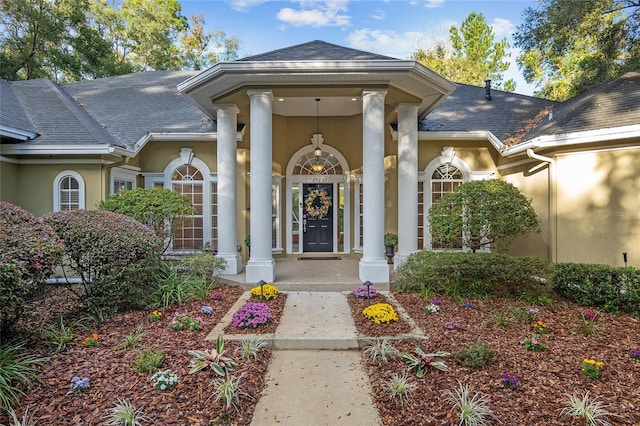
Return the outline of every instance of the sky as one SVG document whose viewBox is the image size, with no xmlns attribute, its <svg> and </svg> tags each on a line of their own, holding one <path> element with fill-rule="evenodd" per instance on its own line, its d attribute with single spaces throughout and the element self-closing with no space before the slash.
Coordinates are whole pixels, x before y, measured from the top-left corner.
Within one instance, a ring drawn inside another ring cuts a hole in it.
<svg viewBox="0 0 640 426">
<path fill-rule="evenodd" d="M 188 16 L 199 14 L 205 18 L 206 29 L 210 31 L 222 30 L 229 37 L 237 37 L 240 42 L 239 57 L 249 56 L 316 40 L 327 42 L 402 59 L 409 59 L 412 52 L 420 48 L 430 48 L 436 40 L 449 40 L 449 28 L 453 25 L 460 28 L 461 23 L 473 10 L 483 14 L 487 23 L 493 28 L 496 41 L 505 37 L 510 44 L 511 66 L 504 76 L 505 80 L 513 78 L 517 83 L 516 92 L 531 96 L 535 88 L 525 82 L 515 63 L 519 51 L 513 47 L 513 33 L 522 20 L 522 14 L 527 7 L 536 7 L 537 1 L 513 0 L 335 0 L 328 1 L 308 0 L 284 1 L 245 0 L 180 0 L 183 15 Z"/>
</svg>

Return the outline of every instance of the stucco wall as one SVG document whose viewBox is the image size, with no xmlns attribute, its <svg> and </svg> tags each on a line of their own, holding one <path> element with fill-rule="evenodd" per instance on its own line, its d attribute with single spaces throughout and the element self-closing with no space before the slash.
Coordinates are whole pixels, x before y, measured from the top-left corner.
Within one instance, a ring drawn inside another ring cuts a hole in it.
<svg viewBox="0 0 640 426">
<path fill-rule="evenodd" d="M 507 168 L 501 170 L 502 179 L 516 186 L 524 196 L 529 199 L 538 216 L 540 227 L 540 232 L 518 237 L 509 245 L 509 253 L 518 256 L 535 256 L 546 259 L 551 260 L 551 250 L 550 219 L 549 178 L 550 170 L 548 164 L 542 164 L 536 160 L 525 164 Z"/>
<path fill-rule="evenodd" d="M 210 169 L 211 172 L 215 172 L 217 168 L 217 147 L 215 142 L 207 142 L 161 141 L 152 141 L 147 143 L 138 155 L 141 172 L 154 172 L 158 173 L 163 172 L 168 163 L 179 157 L 182 148 L 188 148 L 192 149 L 194 156 L 205 162 Z"/>
<path fill-rule="evenodd" d="M 0 162 L 0 200 L 9 202 L 13 204 L 17 204 L 17 187 L 18 182 L 17 178 L 18 168 L 16 164 L 5 162 Z"/>
<path fill-rule="evenodd" d="M 623 265 L 623 252 L 627 252 L 629 257 L 629 265 L 640 267 L 640 148 L 624 150 L 569 154 L 557 156 L 558 229 L 558 262 L 584 262 Z"/>
</svg>

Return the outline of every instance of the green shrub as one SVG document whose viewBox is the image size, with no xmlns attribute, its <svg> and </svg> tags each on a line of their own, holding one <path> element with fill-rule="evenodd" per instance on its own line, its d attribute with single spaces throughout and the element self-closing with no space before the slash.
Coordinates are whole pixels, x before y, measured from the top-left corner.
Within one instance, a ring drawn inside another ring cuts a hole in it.
<svg viewBox="0 0 640 426">
<path fill-rule="evenodd" d="M 561 263 L 555 266 L 552 281 L 553 289 L 560 294 L 573 300 L 580 305 L 597 307 L 609 311 L 615 312 L 640 313 L 640 269 L 629 267 L 617 267 L 606 265 L 596 264 Z"/>
<path fill-rule="evenodd" d="M 45 359 L 41 358 L 37 358 L 23 353 L 24 346 L 21 344 L 17 345 L 8 345 L 0 346 L 0 408 L 7 410 L 19 402 L 21 395 L 24 395 L 24 389 L 28 389 L 32 385 L 33 381 L 38 380 L 37 368 L 43 365 Z"/>
<path fill-rule="evenodd" d="M 156 372 L 162 364 L 164 357 L 164 353 L 162 349 L 157 347 L 155 348 L 150 348 L 142 350 L 136 357 L 134 369 L 137 372 L 142 373 L 146 373 L 150 374 Z"/>
<path fill-rule="evenodd" d="M 189 197 L 171 190 L 163 188 L 138 188 L 130 191 L 123 191 L 108 198 L 98 205 L 99 209 L 126 215 L 150 227 L 160 239 L 167 242 L 165 249 L 170 245 L 173 229 L 181 224 L 186 216 L 194 213 L 194 208 Z"/>
<path fill-rule="evenodd" d="M 0 341 L 20 317 L 26 306 L 27 301 L 35 294 L 43 280 L 49 276 L 59 260 L 63 250 L 62 243 L 51 228 L 28 212 L 7 202 L 0 202 Z"/>
<path fill-rule="evenodd" d="M 406 261 L 397 271 L 394 285 L 401 291 L 420 292 L 422 288 L 429 287 L 437 293 L 443 293 L 455 297 L 485 297 L 489 295 L 519 297 L 526 291 L 550 292 L 550 288 L 543 282 L 550 276 L 551 266 L 548 261 L 534 257 L 515 257 L 504 254 L 480 252 L 476 253 L 450 252 L 437 252 L 423 250 L 409 256 Z"/>
<path fill-rule="evenodd" d="M 478 339 L 475 343 L 459 351 L 454 354 L 454 361 L 458 364 L 466 367 L 475 368 L 482 368 L 491 363 L 494 358 L 494 352 L 490 345 Z"/>
<path fill-rule="evenodd" d="M 105 211 L 74 210 L 50 213 L 44 216 L 45 220 L 63 240 L 65 245 L 65 258 L 64 267 L 70 269 L 81 278 L 82 291 L 75 293 L 81 298 L 87 301 L 93 309 L 101 310 L 105 308 L 114 309 L 125 297 L 130 287 L 137 286 L 136 278 L 139 270 L 159 261 L 162 243 L 148 227 L 127 216 Z"/>
</svg>

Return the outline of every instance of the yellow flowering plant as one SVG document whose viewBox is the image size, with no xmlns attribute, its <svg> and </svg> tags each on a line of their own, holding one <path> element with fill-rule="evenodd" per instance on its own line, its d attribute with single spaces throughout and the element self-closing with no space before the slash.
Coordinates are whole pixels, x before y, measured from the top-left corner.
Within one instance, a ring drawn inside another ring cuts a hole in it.
<svg viewBox="0 0 640 426">
<path fill-rule="evenodd" d="M 582 367 L 581 369 L 583 373 L 588 379 L 595 380 L 600 377 L 600 371 L 604 364 L 603 362 L 592 359 L 585 358 L 582 363 Z"/>
<path fill-rule="evenodd" d="M 149 320 L 152 322 L 154 322 L 160 319 L 163 315 L 163 313 L 161 311 L 155 310 L 149 315 Z"/>
<path fill-rule="evenodd" d="M 388 324 L 393 321 L 393 322 L 397 322 L 399 320 L 397 314 L 394 309 L 390 304 L 384 303 L 376 303 L 378 304 L 371 305 L 364 309 L 362 312 L 365 317 L 373 321 L 377 324 Z"/>
<path fill-rule="evenodd" d="M 250 290 L 250 295 L 256 297 L 268 300 L 272 299 L 276 299 L 279 293 L 279 289 L 275 286 L 271 284 L 263 284 L 265 285 L 255 287 Z"/>
</svg>

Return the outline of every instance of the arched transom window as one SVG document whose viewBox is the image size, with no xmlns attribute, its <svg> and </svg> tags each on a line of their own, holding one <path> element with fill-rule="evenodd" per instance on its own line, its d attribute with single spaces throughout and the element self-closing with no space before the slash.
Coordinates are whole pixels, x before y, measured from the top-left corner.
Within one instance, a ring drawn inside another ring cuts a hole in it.
<svg viewBox="0 0 640 426">
<path fill-rule="evenodd" d="M 296 175 L 311 175 L 316 174 L 335 175 L 339 175 L 343 173 L 343 168 L 338 159 L 331 153 L 323 151 L 321 155 L 317 156 L 312 152 L 306 153 L 301 156 L 295 166 L 293 172 Z"/>
</svg>

